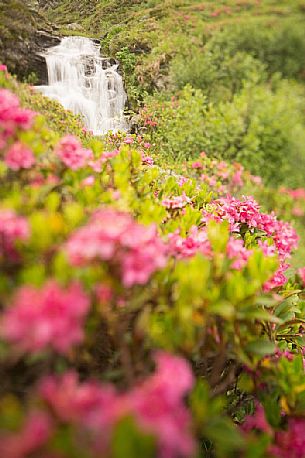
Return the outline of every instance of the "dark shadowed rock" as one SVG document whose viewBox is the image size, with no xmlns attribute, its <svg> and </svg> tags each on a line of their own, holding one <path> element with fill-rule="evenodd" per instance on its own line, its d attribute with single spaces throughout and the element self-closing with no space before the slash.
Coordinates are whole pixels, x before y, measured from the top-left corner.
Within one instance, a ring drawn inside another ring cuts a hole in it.
<svg viewBox="0 0 305 458">
<path fill-rule="evenodd" d="M 2 0 L 0 3 L 0 21 L 1 25 L 0 44 L 0 61 L 8 66 L 9 71 L 17 75 L 19 79 L 23 79 L 34 72 L 37 76 L 39 84 L 45 84 L 47 81 L 47 73 L 45 61 L 41 54 L 48 48 L 57 44 L 60 40 L 56 35 L 57 29 L 49 24 L 44 17 L 22 0 Z"/>
</svg>

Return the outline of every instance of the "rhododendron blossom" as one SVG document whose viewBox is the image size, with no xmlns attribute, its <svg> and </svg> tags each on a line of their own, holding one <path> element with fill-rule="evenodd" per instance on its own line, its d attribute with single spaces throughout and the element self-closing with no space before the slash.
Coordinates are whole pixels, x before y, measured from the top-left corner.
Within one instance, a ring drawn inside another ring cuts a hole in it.
<svg viewBox="0 0 305 458">
<path fill-rule="evenodd" d="M 85 149 L 83 147 L 78 139 L 72 135 L 67 135 L 61 139 L 55 151 L 58 156 L 65 165 L 73 170 L 77 170 L 84 167 L 88 164 L 88 161 L 92 159 L 93 155 L 91 150 Z"/>
<path fill-rule="evenodd" d="M 289 418 L 287 428 L 286 430 L 280 431 L 275 432 L 275 444 L 269 448 L 271 455 L 277 458 L 304 458 L 305 454 L 305 417 L 296 417 L 294 418 Z"/>
<path fill-rule="evenodd" d="M 204 212 L 203 222 L 207 222 L 210 218 L 218 221 L 227 220 L 230 224 L 231 232 L 238 232 L 243 224 L 247 226 L 250 231 L 256 229 L 262 231 L 273 239 L 278 254 L 281 260 L 285 260 L 297 246 L 298 242 L 298 237 L 295 231 L 289 223 L 278 220 L 274 214 L 265 214 L 261 212 L 258 203 L 251 197 L 243 197 L 243 200 L 239 200 L 233 197 L 229 196 L 226 198 L 222 198 L 215 201 L 212 205 L 213 209 L 213 213 Z"/>
<path fill-rule="evenodd" d="M 149 155 L 142 154 L 142 164 L 145 165 L 152 166 L 154 165 L 154 161 L 152 157 L 148 156 Z"/>
<path fill-rule="evenodd" d="M 271 434 L 272 433 L 272 429 L 268 422 L 266 418 L 264 409 L 260 403 L 256 402 L 255 405 L 255 413 L 252 415 L 248 415 L 245 419 L 241 427 L 244 432 L 251 432 L 254 430 L 258 430 L 267 433 Z"/>
<path fill-rule="evenodd" d="M 110 261 L 115 264 L 119 264 L 123 283 L 126 286 L 132 286 L 135 284 L 145 284 L 156 270 L 164 267 L 166 262 L 166 247 L 158 236 L 154 225 L 148 226 L 141 225 L 134 221 L 130 214 L 108 208 L 96 212 L 92 217 L 88 224 L 75 232 L 67 243 L 66 248 L 70 262 L 74 265 L 84 265 L 89 262 L 96 260 Z"/>
<path fill-rule="evenodd" d="M 6 139 L 10 135 L 14 135 L 16 128 L 26 129 L 30 128 L 32 124 L 33 119 L 36 114 L 32 111 L 28 109 L 21 108 L 18 97 L 9 91 L 5 89 L 0 89 L 0 131 L 2 130 L 1 136 L 4 135 Z"/>
<path fill-rule="evenodd" d="M 70 350 L 71 346 L 81 342 L 83 338 L 83 331 L 84 319 L 89 307 L 89 301 L 82 289 L 80 285 L 76 283 L 72 284 L 66 289 L 61 288 L 55 281 L 50 281 L 41 289 L 36 289 L 30 286 L 24 286 L 20 288 L 13 300 L 12 304 L 4 312 L 1 323 L 1 333 L 2 337 L 19 348 L 23 351 L 35 352 L 46 349 L 49 347 L 60 353 L 66 353 Z"/>
<path fill-rule="evenodd" d="M 305 288 L 305 267 L 301 267 L 303 268 L 299 268 L 297 272 L 302 282 L 302 284 Z"/>
<path fill-rule="evenodd" d="M 196 226 L 193 226 L 185 238 L 180 236 L 178 230 L 174 233 L 168 235 L 168 246 L 169 254 L 178 258 L 178 259 L 191 257 L 199 252 L 207 257 L 211 257 L 212 253 L 210 242 L 209 242 L 206 230 L 204 229 L 199 230 Z"/>
<path fill-rule="evenodd" d="M 167 198 L 163 199 L 162 204 L 165 207 L 169 209 L 180 209 L 184 207 L 188 204 L 192 202 L 192 200 L 187 196 L 185 192 L 183 192 L 182 195 L 176 196 L 170 197 L 172 198 Z"/>
<path fill-rule="evenodd" d="M 232 268 L 237 270 L 241 270 L 242 268 L 246 266 L 249 257 L 252 253 L 252 251 L 245 248 L 243 240 L 239 239 L 235 239 L 234 237 L 230 237 L 230 238 L 227 245 L 227 255 L 229 259 L 233 261 L 232 264 Z"/>
<path fill-rule="evenodd" d="M 165 458 L 188 457 L 193 453 L 195 446 L 190 430 L 191 417 L 184 404 L 183 398 L 192 388 L 194 381 L 189 364 L 183 359 L 160 351 L 156 356 L 156 371 L 141 384 L 137 385 L 127 393 L 118 393 L 111 385 L 99 385 L 93 382 L 78 383 L 76 374 L 71 372 L 60 378 L 48 377 L 41 383 L 40 390 L 42 398 L 46 401 L 60 421 L 69 422 L 93 432 L 94 444 L 100 451 L 106 453 L 111 441 L 111 436 L 117 423 L 125 417 L 129 416 L 133 417 L 139 430 L 152 434 L 156 437 L 158 448 L 158 457 Z M 174 372 L 175 379 L 171 378 Z"/>
<path fill-rule="evenodd" d="M 0 433 L 0 456 L 4 458 L 25 458 L 40 450 L 47 442 L 52 432 L 52 421 L 46 413 L 39 411 L 34 411 L 29 414 L 20 432 L 15 432 L 5 433 L 3 428 Z"/>
<path fill-rule="evenodd" d="M 11 146 L 8 150 L 5 155 L 5 162 L 7 166 L 11 169 L 16 171 L 22 169 L 28 169 L 32 167 L 35 163 L 35 159 L 33 154 L 31 150 L 20 142 L 17 142 Z"/>
<path fill-rule="evenodd" d="M 18 260 L 19 257 L 15 249 L 16 241 L 25 241 L 29 238 L 30 234 L 30 229 L 29 225 L 27 221 L 24 217 L 16 215 L 14 211 L 8 209 L 0 210 L 0 233 L 1 237 L 0 248 L 0 252 L 1 256 L 12 261 Z"/>
<path fill-rule="evenodd" d="M 2 209 L 4 210 L 0 210 L 0 232 L 4 239 L 11 241 L 20 240 L 27 240 L 30 235 L 30 229 L 27 221 L 24 217 L 16 215 L 14 211 L 6 209 Z"/>
</svg>

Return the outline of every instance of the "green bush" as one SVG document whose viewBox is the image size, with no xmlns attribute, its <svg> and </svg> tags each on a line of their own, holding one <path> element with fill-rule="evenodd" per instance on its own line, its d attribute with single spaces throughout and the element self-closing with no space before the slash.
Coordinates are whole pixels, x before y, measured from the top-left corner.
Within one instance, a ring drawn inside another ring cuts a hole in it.
<svg viewBox="0 0 305 458">
<path fill-rule="evenodd" d="M 269 74 L 279 72 L 285 77 L 292 78 L 296 78 L 300 77 L 302 72 L 305 68 L 305 38 L 304 27 L 302 23 L 289 22 L 267 27 L 263 27 L 256 23 L 230 26 L 212 36 L 205 46 L 205 52 L 218 56 L 219 61 L 222 61 L 221 53 L 224 49 L 226 54 L 233 56 L 238 52 L 244 52 L 259 60 L 266 65 Z"/>
<path fill-rule="evenodd" d="M 170 73 L 172 82 L 181 90 L 186 84 L 191 84 L 192 87 L 202 89 L 207 96 L 213 100 L 218 100 L 231 99 L 234 94 L 242 89 L 245 83 L 249 84 L 250 81 L 253 84 L 265 82 L 267 78 L 266 68 L 259 60 L 244 52 L 238 52 L 232 56 L 226 49 L 217 48 L 209 51 L 196 47 L 194 47 L 189 50 L 189 55 L 179 55 L 172 61 Z"/>
<path fill-rule="evenodd" d="M 305 140 L 305 129 L 302 102 L 304 98 L 303 89 L 299 86 L 290 82 L 280 81 L 275 83 L 273 88 L 269 85 L 247 86 L 230 101 L 221 102 L 217 104 L 208 103 L 207 99 L 201 90 L 187 86 L 181 91 L 179 99 L 175 101 L 154 103 L 148 103 L 148 110 L 154 113 L 158 123 L 156 128 L 152 129 L 151 140 L 157 145 L 162 155 L 176 161 L 195 157 L 203 149 L 209 156 L 230 161 L 239 161 L 253 173 L 262 176 L 269 184 L 274 185 L 284 183 L 290 186 L 302 186 L 305 161 L 303 147 Z"/>
</svg>

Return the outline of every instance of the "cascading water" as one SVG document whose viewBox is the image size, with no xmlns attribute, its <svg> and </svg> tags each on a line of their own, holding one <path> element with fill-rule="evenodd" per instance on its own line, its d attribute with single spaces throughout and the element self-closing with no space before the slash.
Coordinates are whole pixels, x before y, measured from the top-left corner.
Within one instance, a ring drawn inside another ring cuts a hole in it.
<svg viewBox="0 0 305 458">
<path fill-rule="evenodd" d="M 119 130 L 126 130 L 127 124 L 123 113 L 126 99 L 122 78 L 117 70 L 118 64 L 111 64 L 109 60 L 100 56 L 100 46 L 90 39 L 82 37 L 64 37 L 60 44 L 49 49 L 44 55 L 46 61 L 48 73 L 48 86 L 38 86 L 37 89 L 49 98 L 57 100 L 67 109 L 82 116 L 86 127 L 96 135 L 101 135 L 110 130 L 115 132 Z"/>
</svg>

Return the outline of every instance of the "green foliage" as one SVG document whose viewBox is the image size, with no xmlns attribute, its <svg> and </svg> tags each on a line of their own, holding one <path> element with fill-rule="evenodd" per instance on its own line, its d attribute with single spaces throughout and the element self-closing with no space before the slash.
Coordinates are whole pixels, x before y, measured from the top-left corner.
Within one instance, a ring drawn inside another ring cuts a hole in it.
<svg viewBox="0 0 305 458">
<path fill-rule="evenodd" d="M 157 123 L 157 127 L 151 129 L 151 141 L 156 144 L 161 154 L 176 161 L 197 157 L 200 151 L 205 151 L 209 156 L 230 161 L 238 161 L 253 173 L 262 176 L 270 185 L 285 184 L 291 186 L 301 186 L 303 182 L 303 168 L 305 164 L 305 156 L 303 148 L 305 140 L 305 123 L 302 108 L 304 93 L 302 87 L 283 81 L 275 81 L 272 88 L 268 85 L 247 86 L 234 96 L 232 101 L 209 103 L 203 92 L 187 86 L 182 90 L 177 101 L 155 103 L 148 100 L 147 110 L 153 113 Z"/>
<path fill-rule="evenodd" d="M 182 89 L 186 84 L 190 84 L 192 87 L 201 89 L 208 96 L 209 100 L 221 100 L 232 99 L 233 95 L 241 90 L 246 85 L 260 83 L 266 81 L 267 77 L 266 68 L 259 60 L 242 51 L 238 51 L 232 56 L 225 46 L 214 49 L 191 47 L 186 55 L 179 53 L 171 63 L 171 77 L 173 81 L 178 88 Z"/>
<path fill-rule="evenodd" d="M 216 60 L 220 64 L 221 59 L 220 54 L 220 50 L 224 49 L 226 54 L 232 57 L 237 53 L 243 52 L 251 56 L 265 65 L 269 74 L 270 75 L 277 72 L 288 78 L 301 78 L 305 67 L 305 36 L 303 23 L 298 21 L 292 20 L 273 27 L 260 27 L 255 23 L 227 27 L 222 31 L 213 35 L 211 39 L 205 47 L 206 52 L 214 55 Z"/>
</svg>

